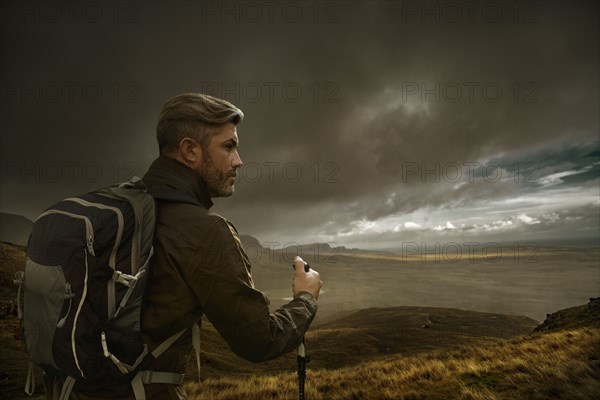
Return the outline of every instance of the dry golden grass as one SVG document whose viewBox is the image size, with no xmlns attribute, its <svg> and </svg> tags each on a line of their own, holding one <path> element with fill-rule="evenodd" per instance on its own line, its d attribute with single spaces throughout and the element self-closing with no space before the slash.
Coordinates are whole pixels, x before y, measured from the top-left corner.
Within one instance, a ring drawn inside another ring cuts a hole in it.
<svg viewBox="0 0 600 400">
<path fill-rule="evenodd" d="M 504 341 L 484 347 L 466 347 L 452 352 L 437 352 L 404 358 L 394 356 L 382 361 L 373 361 L 353 367 L 331 370 L 309 370 L 306 389 L 306 398 L 310 400 L 387 399 L 392 400 L 426 399 L 431 400 L 467 399 L 474 400 L 527 399 L 567 399 L 571 400 L 596 399 L 600 394 L 600 369 L 596 363 L 600 356 L 600 329 L 593 327 L 534 335 L 529 337 Z M 276 375 L 245 378 L 225 377 L 207 379 L 201 384 L 190 382 L 185 385 L 192 399 L 236 400 L 297 399 L 297 379 L 294 372 Z"/>
</svg>

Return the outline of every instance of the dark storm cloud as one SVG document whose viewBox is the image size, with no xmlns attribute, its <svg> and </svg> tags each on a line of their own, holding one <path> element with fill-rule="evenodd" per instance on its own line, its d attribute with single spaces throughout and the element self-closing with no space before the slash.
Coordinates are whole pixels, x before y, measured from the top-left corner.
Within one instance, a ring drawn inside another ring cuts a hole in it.
<svg viewBox="0 0 600 400">
<path fill-rule="evenodd" d="M 461 15 L 456 19 L 444 2 L 285 2 L 270 15 L 267 3 L 257 2 L 260 18 L 242 2 L 230 2 L 228 12 L 217 2 L 193 2 L 131 2 L 135 7 L 121 10 L 116 24 L 114 10 L 106 7 L 99 23 L 88 23 L 83 18 L 55 23 L 34 22 L 10 16 L 2 28 L 2 114 L 3 208 L 36 214 L 52 199 L 144 172 L 157 152 L 153 131 L 160 106 L 169 98 L 186 91 L 204 91 L 232 101 L 243 109 L 247 117 L 239 127 L 243 166 L 235 197 L 216 201 L 216 210 L 231 218 L 241 230 L 263 237 L 293 236 L 290 225 L 306 238 L 318 232 L 351 231 L 354 221 L 379 219 L 429 208 L 469 207 L 487 199 L 509 198 L 544 185 L 509 179 L 514 162 L 535 164 L 536 178 L 571 170 L 581 172 L 554 178 L 576 184 L 597 178 L 598 167 L 586 162 L 583 149 L 598 150 L 598 5 L 591 2 L 532 2 L 528 5 L 482 2 L 469 13 L 470 2 L 457 2 Z M 73 179 L 33 181 L 19 172 L 19 162 L 42 162 L 42 169 L 67 160 L 85 168 L 91 161 L 101 166 L 102 178 L 94 180 L 80 174 Z M 49 91 L 51 81 L 63 87 L 61 101 L 35 101 L 27 94 L 24 101 L 18 96 L 37 82 Z M 93 83 L 102 87 L 102 97 L 96 103 L 85 97 L 84 87 Z M 481 172 L 493 163 L 498 165 L 504 179 L 493 180 Z M 456 180 L 437 175 L 451 172 L 456 164 L 462 177 Z M 64 89 L 67 82 L 77 82 L 72 102 Z M 501 17 L 494 17 L 494 4 L 500 4 Z M 45 182 L 44 195 L 35 195 Z"/>
<path fill-rule="evenodd" d="M 413 162 L 431 169 L 436 164 L 476 162 L 518 149 L 532 150 L 540 147 L 561 146 L 567 141 L 584 141 L 597 131 L 596 108 L 599 101 L 594 90 L 598 85 L 597 75 L 593 69 L 598 57 L 578 39 L 593 23 L 581 14 L 576 21 L 560 20 L 557 9 L 547 9 L 540 21 L 528 26 L 435 25 L 431 30 L 421 25 L 399 24 L 393 10 L 401 5 L 391 3 L 380 4 L 374 18 L 381 28 L 364 32 L 372 27 L 352 25 L 353 41 L 337 46 L 326 40 L 320 44 L 319 54 L 331 54 L 330 60 L 342 60 L 334 67 L 336 80 L 342 90 L 341 107 L 321 107 L 314 116 L 309 108 L 302 113 L 317 129 L 304 132 L 305 124 L 291 124 L 285 131 L 294 138 L 299 130 L 317 139 L 294 142 L 295 153 L 301 155 L 314 151 L 338 164 L 341 184 L 328 191 L 315 184 L 302 188 L 312 198 L 368 198 L 380 206 L 397 189 L 403 167 Z M 292 200 L 299 197 L 292 191 L 272 192 L 256 184 L 253 193 L 263 201 Z M 323 75 L 333 65 L 317 56 L 303 62 L 303 66 L 319 63 Z M 456 86 L 464 92 L 455 104 L 444 98 L 445 89 L 448 98 Z M 411 211 L 417 204 L 398 200 L 402 208 L 387 211 Z M 418 174 L 410 177 L 399 189 L 404 190 L 414 181 L 422 183 Z M 502 89 L 502 97 L 496 101 L 494 88 Z M 418 205 L 429 202 L 428 196 L 422 196 Z M 486 84 L 489 89 L 488 98 L 482 91 Z M 362 115 L 365 109 L 373 110 L 369 116 Z M 470 99 L 469 88 L 475 89 Z M 337 128 L 331 119 L 339 121 Z M 286 137 L 277 140 L 286 143 Z M 292 159 L 282 155 L 284 161 Z"/>
</svg>

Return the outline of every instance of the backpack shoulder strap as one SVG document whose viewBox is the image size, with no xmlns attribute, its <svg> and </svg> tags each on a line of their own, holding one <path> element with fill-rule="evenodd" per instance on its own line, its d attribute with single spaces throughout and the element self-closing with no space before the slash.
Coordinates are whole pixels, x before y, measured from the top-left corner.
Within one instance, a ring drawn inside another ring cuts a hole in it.
<svg viewBox="0 0 600 400">
<path fill-rule="evenodd" d="M 139 266 L 144 265 L 148 260 L 153 241 L 154 236 L 155 216 L 156 218 L 154 200 L 148 192 L 146 185 L 137 177 L 133 177 L 130 181 L 122 183 L 119 185 L 106 187 L 99 190 L 95 193 L 110 197 L 128 201 L 131 205 L 134 211 L 135 217 L 135 231 L 138 236 L 134 241 L 134 246 L 131 257 L 132 265 L 132 272 L 136 273 Z"/>
</svg>

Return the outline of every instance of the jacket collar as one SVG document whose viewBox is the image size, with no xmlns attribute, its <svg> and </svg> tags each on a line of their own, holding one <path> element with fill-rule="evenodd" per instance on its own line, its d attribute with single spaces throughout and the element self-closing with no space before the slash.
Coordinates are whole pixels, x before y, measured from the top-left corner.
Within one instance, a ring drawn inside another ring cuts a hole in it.
<svg viewBox="0 0 600 400">
<path fill-rule="evenodd" d="M 210 192 L 206 183 L 199 174 L 176 159 L 161 155 L 151 164 L 149 169 L 142 179 L 148 188 L 150 193 L 165 187 L 180 191 L 190 195 L 197 199 L 206 209 L 210 209 L 213 204 L 210 196 Z"/>
</svg>

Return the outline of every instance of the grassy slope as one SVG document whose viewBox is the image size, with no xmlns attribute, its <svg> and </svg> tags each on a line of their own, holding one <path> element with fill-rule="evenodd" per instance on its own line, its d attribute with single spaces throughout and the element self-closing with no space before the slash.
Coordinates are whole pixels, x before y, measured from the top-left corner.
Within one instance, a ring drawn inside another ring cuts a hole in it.
<svg viewBox="0 0 600 400">
<path fill-rule="evenodd" d="M 600 394 L 600 370 L 596 362 L 600 357 L 600 330 L 596 327 L 582 328 L 534 335 L 530 337 L 508 340 L 485 346 L 472 346 L 448 352 L 435 352 L 403 358 L 398 355 L 382 361 L 372 361 L 358 366 L 332 370 L 311 370 L 307 378 L 306 395 L 310 400 L 387 399 L 391 400 L 414 399 L 440 400 L 459 399 L 487 400 L 504 399 L 593 399 Z M 243 379 L 233 377 L 209 378 L 200 385 L 192 382 L 185 384 L 193 399 L 238 400 L 293 399 L 297 394 L 296 377 L 292 372 L 273 376 L 262 376 Z"/>
<path fill-rule="evenodd" d="M 352 366 L 334 369 L 316 369 L 310 365 L 306 388 L 307 398 L 314 400 L 379 399 L 400 400 L 417 399 L 438 400 L 461 399 L 484 400 L 517 399 L 538 400 L 547 399 L 584 400 L 600 398 L 600 299 L 589 304 L 558 311 L 550 316 L 537 333 L 506 339 L 483 338 L 454 350 L 434 350 L 405 357 L 398 354 Z M 232 400 L 237 399 L 254 400 L 295 398 L 297 391 L 296 375 L 291 373 L 254 377 L 243 379 L 230 376 L 206 379 L 202 384 L 187 382 L 186 387 L 194 399 Z M 385 314 L 399 315 L 404 307 L 392 309 L 364 310 L 332 323 L 332 326 L 351 324 L 362 326 L 395 328 Z M 456 310 L 436 309 L 437 315 L 431 315 L 431 309 L 422 308 L 429 321 L 445 324 L 444 315 L 455 315 L 452 319 L 457 327 L 466 322 Z M 475 312 L 482 318 L 517 319 L 521 317 L 498 316 Z M 447 340 L 437 343 L 452 349 L 449 336 Z M 419 318 L 419 314 L 407 313 L 402 318 Z M 492 321 L 502 327 L 502 321 Z M 356 338 L 364 340 L 366 336 L 360 335 Z M 511 332 L 498 331 L 507 336 Z M 424 336 L 420 343 L 428 341 Z M 485 344 L 484 339 L 492 343 Z"/>
</svg>

